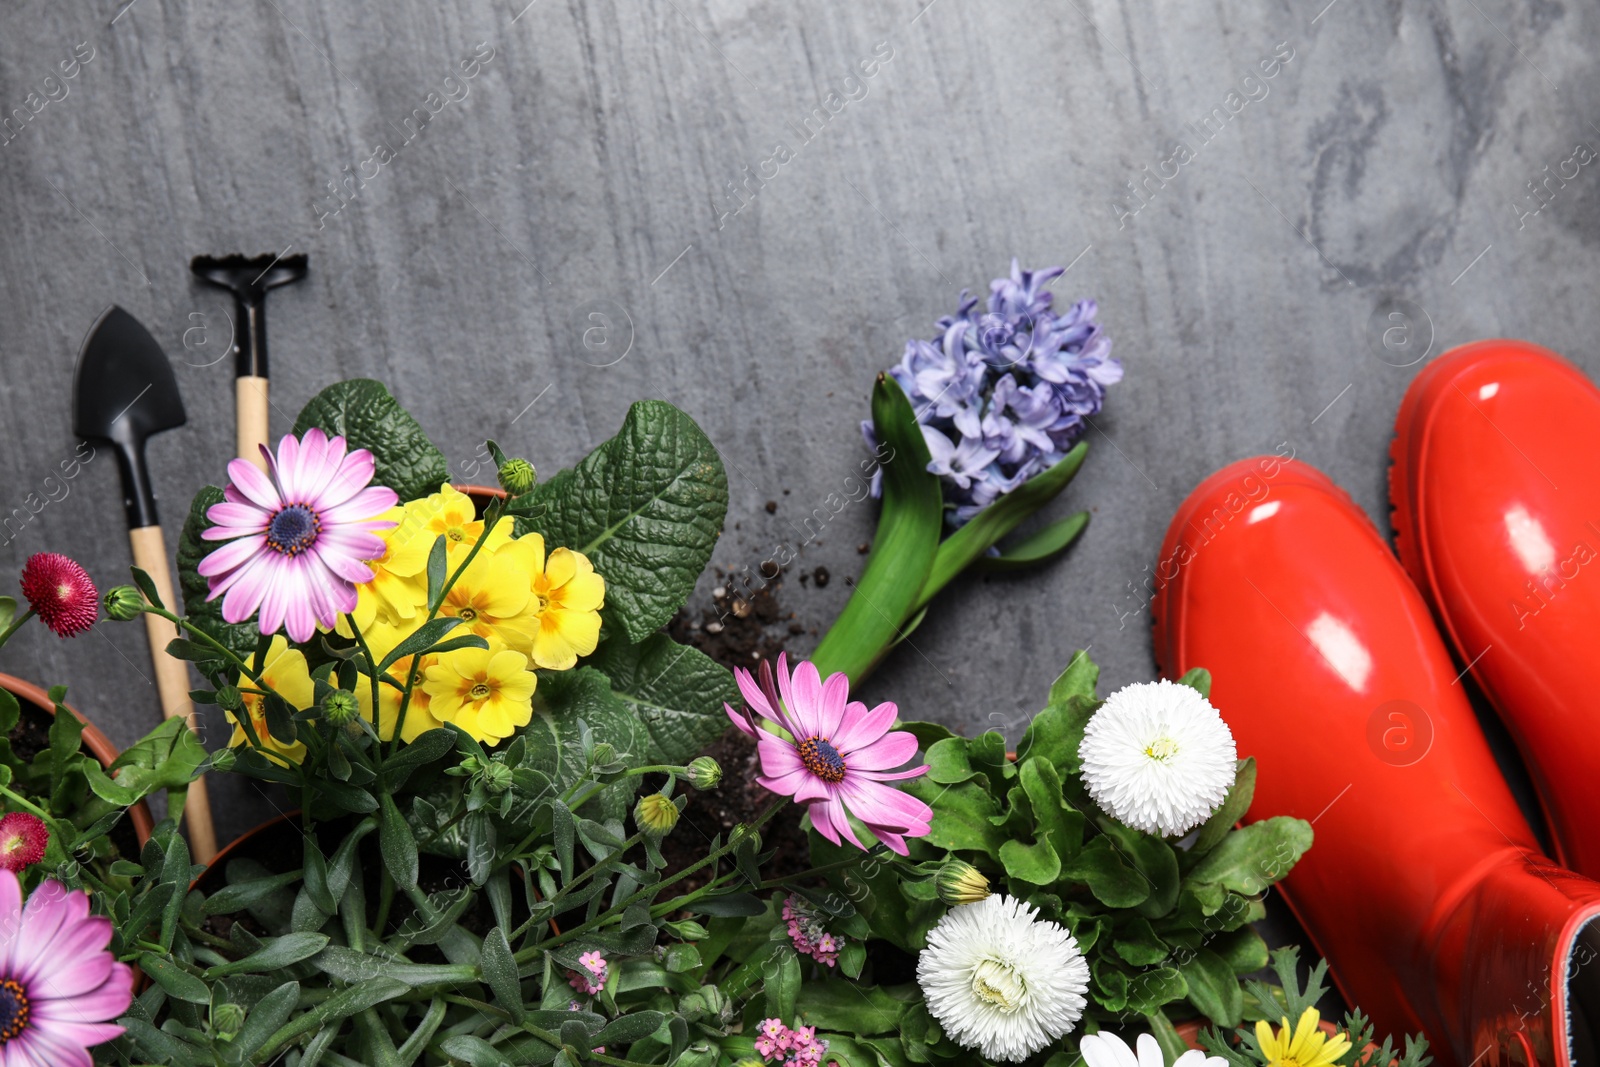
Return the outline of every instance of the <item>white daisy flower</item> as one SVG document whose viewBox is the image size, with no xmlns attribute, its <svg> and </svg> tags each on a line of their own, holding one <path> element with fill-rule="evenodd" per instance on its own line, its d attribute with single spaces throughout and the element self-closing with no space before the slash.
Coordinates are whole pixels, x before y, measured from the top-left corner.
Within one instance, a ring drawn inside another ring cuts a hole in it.
<svg viewBox="0 0 1600 1067">
<path fill-rule="evenodd" d="M 1089 720 L 1079 752 L 1083 765 L 1082 777 L 1090 794 L 1102 809 L 1128 827 L 1165 837 L 1184 834 L 1203 823 L 1221 804 L 1236 779 L 1236 745 L 1228 727 L 1208 700 L 1192 687 L 1165 680 L 1129 685 L 1111 695 Z"/>
<path fill-rule="evenodd" d="M 993 895 L 977 903 L 952 908 L 928 934 L 926 948 L 919 954 L 917 975 L 929 1012 L 955 1041 L 993 1060 L 1018 1062 L 1071 1031 L 1083 1013 L 1090 968 L 1070 933 L 1057 923 L 1035 919 L 1036 909 L 1009 896 Z"/>
<path fill-rule="evenodd" d="M 1120 1038 L 1113 1034 L 1103 1032 L 1084 1036 L 1080 1041 L 1079 1050 L 1088 1067 L 1165 1067 L 1165 1059 L 1155 1038 L 1149 1033 L 1139 1035 L 1136 1042 L 1137 1054 Z M 1172 1067 L 1226 1067 L 1227 1061 L 1220 1057 L 1207 1055 L 1199 1050 L 1191 1049 L 1178 1056 Z"/>
</svg>

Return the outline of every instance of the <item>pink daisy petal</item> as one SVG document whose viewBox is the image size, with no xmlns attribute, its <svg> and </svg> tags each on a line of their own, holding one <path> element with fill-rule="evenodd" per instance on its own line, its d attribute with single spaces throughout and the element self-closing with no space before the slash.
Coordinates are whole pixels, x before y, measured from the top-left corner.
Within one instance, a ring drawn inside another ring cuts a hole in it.
<svg viewBox="0 0 1600 1067">
<path fill-rule="evenodd" d="M 892 726 L 898 715 L 897 705 L 892 702 L 880 703 L 869 712 L 863 703 L 852 702 L 847 705 L 844 720 L 833 740 L 836 749 L 846 756 L 857 749 L 863 748 L 877 740 Z"/>
<path fill-rule="evenodd" d="M 904 837 L 881 828 L 873 828 L 874 835 L 891 850 L 902 856 L 908 856 L 908 849 Z"/>
<path fill-rule="evenodd" d="M 300 454 L 300 442 L 291 435 L 286 435 L 280 440 L 277 452 L 271 467 L 282 498 L 289 502 L 304 502 L 306 498 L 304 492 L 304 479 L 301 475 Z"/>
<path fill-rule="evenodd" d="M 930 765 L 924 764 L 909 769 L 892 772 L 852 769 L 852 773 L 859 777 L 867 780 L 883 782 L 887 781 L 904 780 L 919 777 L 927 773 L 930 769 Z"/>
<path fill-rule="evenodd" d="M 753 673 L 743 668 L 734 668 L 735 679 L 746 704 L 756 713 L 771 721 L 780 722 L 779 716 L 776 710 L 770 707 Z"/>
<path fill-rule="evenodd" d="M 818 721 L 818 735 L 833 740 L 840 732 L 847 708 L 849 684 L 848 678 L 843 672 L 836 672 L 822 683 L 818 698 L 817 709 Z"/>
<path fill-rule="evenodd" d="M 374 519 L 398 503 L 398 496 L 392 489 L 372 486 L 362 490 L 340 504 L 320 511 L 323 521 L 330 524 L 355 523 Z"/>
<path fill-rule="evenodd" d="M 902 730 L 886 734 L 878 740 L 849 754 L 847 763 L 851 770 L 863 770 L 878 771 L 899 767 L 914 757 L 918 749 L 918 742 L 913 734 Z"/>
<path fill-rule="evenodd" d="M 836 846 L 841 844 L 840 835 L 833 821 L 833 809 L 827 802 L 810 805 L 807 810 L 812 822 L 813 827 L 826 839 Z"/>
<path fill-rule="evenodd" d="M 724 703 L 725 712 L 733 725 L 746 735 L 753 738 L 757 736 L 757 730 L 749 723 L 744 714 L 735 710 L 731 705 Z"/>
<path fill-rule="evenodd" d="M 771 777 L 760 775 L 756 777 L 757 782 L 764 788 L 773 793 L 782 796 L 792 796 L 801 786 L 803 779 L 811 777 L 808 771 L 802 770 L 781 776 Z"/>
<path fill-rule="evenodd" d="M 232 486 L 250 502 L 270 512 L 276 512 L 284 503 L 272 481 L 252 464 L 242 459 L 233 459 L 228 465 L 228 471 Z"/>
<path fill-rule="evenodd" d="M 801 740 L 815 736 L 826 736 L 823 731 L 822 687 L 819 673 L 814 665 L 807 661 L 803 661 L 794 668 L 790 678 L 791 693 L 784 696 L 791 717 L 798 729 L 797 738 Z"/>
<path fill-rule="evenodd" d="M 319 509 L 326 510 L 350 500 L 370 482 L 376 469 L 373 455 L 363 448 L 349 454 L 327 482 L 312 499 Z"/>
<path fill-rule="evenodd" d="M 850 822 L 847 806 L 840 800 L 836 798 L 831 800 L 814 803 L 808 807 L 808 811 L 814 813 L 819 809 L 824 810 L 834 826 L 842 837 L 848 840 L 859 849 L 866 850 Z"/>
<path fill-rule="evenodd" d="M 767 731 L 761 731 L 765 736 L 758 738 L 758 751 L 763 772 L 766 776 L 774 778 L 805 770 L 805 766 L 794 746 L 778 739 Z"/>
<path fill-rule="evenodd" d="M 822 779 L 808 772 L 801 776 L 798 786 L 793 794 L 794 801 L 798 803 L 808 803 L 828 799 L 832 794 L 827 783 Z"/>
<path fill-rule="evenodd" d="M 374 574 L 370 567 L 362 561 L 363 557 L 352 554 L 337 546 L 328 544 L 326 538 L 319 538 L 319 542 L 312 551 L 316 558 L 328 571 L 347 582 L 362 584 L 373 580 Z"/>
<path fill-rule="evenodd" d="M 854 815 L 869 826 L 882 826 L 896 832 L 919 836 L 928 832 L 933 811 L 921 801 L 890 786 L 862 779 L 847 780 L 839 784 L 839 794 L 842 801 Z"/>
<path fill-rule="evenodd" d="M 271 518 L 270 512 L 248 503 L 236 503 L 226 500 L 211 506 L 206 513 L 206 518 L 211 522 L 220 526 L 234 528 L 244 532 L 260 532 L 265 530 Z"/>
<path fill-rule="evenodd" d="M 232 541 L 216 549 L 203 558 L 196 567 L 198 574 L 208 577 L 238 568 L 257 554 L 267 550 L 266 537 L 260 533 Z"/>
<path fill-rule="evenodd" d="M 213 579 L 207 599 L 211 600 L 226 592 L 222 607 L 223 619 L 230 623 L 244 622 L 257 612 L 272 582 L 272 574 L 267 560 L 264 556 L 219 579 Z"/>
</svg>

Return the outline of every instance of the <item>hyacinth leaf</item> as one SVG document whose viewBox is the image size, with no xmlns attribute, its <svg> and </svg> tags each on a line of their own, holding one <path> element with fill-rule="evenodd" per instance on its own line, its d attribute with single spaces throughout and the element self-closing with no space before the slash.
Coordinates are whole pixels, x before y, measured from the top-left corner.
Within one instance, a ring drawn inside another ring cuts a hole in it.
<svg viewBox="0 0 1600 1067">
<path fill-rule="evenodd" d="M 179 538 L 176 557 L 180 591 L 188 621 L 248 663 L 256 647 L 259 634 L 255 620 L 234 624 L 226 623 L 221 614 L 222 597 L 207 602 L 209 582 L 196 571 L 200 560 L 218 547 L 217 543 L 203 541 L 200 534 L 212 524 L 206 518 L 206 510 L 225 499 L 222 489 L 209 485 L 202 488 L 193 499 Z M 230 665 L 219 654 L 213 653 L 195 662 L 202 674 L 211 675 L 226 669 Z"/>
<path fill-rule="evenodd" d="M 537 523 L 518 517 L 516 533 L 539 531 L 549 547 L 565 546 L 585 555 L 607 582 L 604 615 L 608 630 L 620 631 L 637 644 L 667 623 L 684 603 L 706 565 L 725 519 L 728 502 L 727 478 L 718 451 L 690 416 L 664 401 L 650 400 L 632 404 L 617 435 L 597 447 L 575 467 L 561 471 L 526 495 L 539 512 Z"/>
<path fill-rule="evenodd" d="M 1029 569 L 1045 563 L 1066 551 L 1086 528 L 1090 518 L 1089 512 L 1083 511 L 1053 522 L 995 556 L 983 555 L 977 561 L 977 566 L 985 572 L 1002 572 Z"/>
<path fill-rule="evenodd" d="M 1079 442 L 1075 447 L 1048 469 L 1039 473 L 1012 491 L 1001 496 L 940 544 L 930 572 L 912 611 L 924 606 L 951 581 L 1021 523 L 1064 490 L 1081 467 L 1087 452 L 1087 442 Z M 883 440 L 881 427 L 878 439 Z"/>
<path fill-rule="evenodd" d="M 630 644 L 619 636 L 607 639 L 587 662 L 609 678 L 613 695 L 633 712 L 646 727 L 654 747 L 646 763 L 685 764 L 723 734 L 728 725 L 723 703 L 738 705 L 741 698 L 731 672 L 694 647 L 679 644 L 663 633 L 657 633 L 638 644 Z"/>
<path fill-rule="evenodd" d="M 938 477 L 927 470 L 931 457 L 916 416 L 902 388 L 885 374 L 880 374 L 873 390 L 872 413 L 878 441 L 892 449 L 891 457 L 883 464 L 883 504 L 869 557 L 848 603 L 811 657 L 823 677 L 842 670 L 853 684 L 860 681 L 903 634 L 903 627 L 921 607 L 919 597 L 934 565 L 943 526 L 942 494 Z"/>
<path fill-rule="evenodd" d="M 349 449 L 366 448 L 372 453 L 375 463 L 372 484 L 392 488 L 402 503 L 429 495 L 449 479 L 449 465 L 443 453 L 432 443 L 415 419 L 400 405 L 382 382 L 368 379 L 352 379 L 332 384 L 310 400 L 301 411 L 291 432 L 298 437 L 314 426 L 331 436 L 344 436 Z"/>
</svg>

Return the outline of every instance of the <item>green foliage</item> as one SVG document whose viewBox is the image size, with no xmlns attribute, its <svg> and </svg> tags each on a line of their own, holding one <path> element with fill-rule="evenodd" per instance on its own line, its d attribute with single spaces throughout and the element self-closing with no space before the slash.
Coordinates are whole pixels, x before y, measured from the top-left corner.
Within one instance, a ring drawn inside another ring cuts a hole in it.
<svg viewBox="0 0 1600 1067">
<path fill-rule="evenodd" d="M 1245 984 L 1245 977 L 1266 964 L 1266 946 L 1247 924 L 1261 915 L 1260 893 L 1282 878 L 1311 844 L 1311 828 L 1300 820 L 1274 817 L 1237 830 L 1233 825 L 1248 807 L 1255 780 L 1254 762 L 1243 759 L 1233 788 L 1213 819 L 1181 843 L 1132 830 L 1103 814 L 1084 791 L 1078 752 L 1085 728 L 1098 707 L 1096 666 L 1080 651 L 1051 687 L 1047 705 L 1030 723 L 1011 762 L 998 733 L 968 739 L 934 734 L 925 752 L 930 773 L 904 785 L 933 808 L 932 833 L 911 843 L 911 859 L 926 867 L 954 856 L 982 870 L 994 888 L 1038 907 L 1041 918 L 1061 922 L 1072 931 L 1090 966 L 1092 978 L 1085 1027 L 1127 1030 L 1130 1014 L 1177 1051 L 1172 1019 L 1201 1018 L 1226 1027 L 1238 1026 L 1266 996 L 1260 983 Z M 918 951 L 945 908 L 897 869 L 871 875 L 853 872 L 834 881 L 870 921 L 873 936 L 908 952 Z M 843 852 L 812 834 L 813 859 L 820 864 L 838 859 Z M 1196 671 L 1182 681 L 1205 691 L 1210 677 Z M 963 1049 L 960 1062 L 976 1062 Z"/>
<path fill-rule="evenodd" d="M 365 448 L 372 452 L 375 462 L 374 483 L 394 489 L 403 503 L 428 495 L 449 479 L 449 467 L 445 456 L 429 439 L 415 419 L 401 407 L 383 383 L 368 379 L 351 379 L 331 385 L 310 400 L 297 417 L 292 433 L 298 437 L 314 426 L 331 436 L 345 436 L 349 449 Z"/>
<path fill-rule="evenodd" d="M 689 416 L 663 401 L 640 401 L 631 407 L 618 434 L 595 449 L 580 463 L 535 486 L 527 498 L 539 516 L 536 522 L 519 519 L 517 534 L 536 528 L 551 545 L 565 545 L 586 555 L 607 581 L 605 619 L 608 630 L 619 631 L 637 645 L 667 623 L 686 599 L 707 562 L 724 521 L 728 499 L 726 475 L 716 448 Z"/>
</svg>

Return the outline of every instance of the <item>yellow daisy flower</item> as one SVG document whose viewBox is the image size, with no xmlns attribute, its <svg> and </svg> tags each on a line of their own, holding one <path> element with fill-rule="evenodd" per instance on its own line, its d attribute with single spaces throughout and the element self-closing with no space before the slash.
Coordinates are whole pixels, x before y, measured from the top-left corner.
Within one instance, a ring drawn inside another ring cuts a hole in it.
<svg viewBox="0 0 1600 1067">
<path fill-rule="evenodd" d="M 599 612 L 604 605 L 605 583 L 586 556 L 565 547 L 546 553 L 543 536 L 533 532 L 500 549 L 500 553 L 516 557 L 531 576 L 531 597 L 526 607 L 532 624 L 528 646 L 533 663 L 543 669 L 566 670 L 575 666 L 578 658 L 592 653 L 597 646 L 601 622 Z"/>
<path fill-rule="evenodd" d="M 524 618 L 531 598 L 531 577 L 520 555 L 511 553 L 509 544 L 492 554 L 482 551 L 456 580 L 440 605 L 439 615 L 460 618 L 463 624 L 450 631 L 450 636 L 473 634 L 485 638 L 493 649 L 511 646 L 525 647 L 529 628 Z"/>
<path fill-rule="evenodd" d="M 315 689 L 304 654 L 298 649 L 290 648 L 284 636 L 278 634 L 270 643 L 261 672 L 261 680 L 290 704 L 293 712 L 312 706 Z M 296 763 L 304 758 L 306 751 L 304 744 L 297 741 L 286 744 L 273 737 L 268 727 L 265 711 L 265 698 L 259 694 L 243 693 L 242 700 L 261 745 Z M 249 737 L 234 712 L 226 711 L 227 720 L 236 724 L 229 745 L 236 747 L 250 744 Z M 242 685 L 253 685 L 249 679 L 242 679 Z"/>
<path fill-rule="evenodd" d="M 509 737 L 516 728 L 527 725 L 531 718 L 531 698 L 536 686 L 536 676 L 528 670 L 528 658 L 521 653 L 508 650 L 496 651 L 466 648 L 440 656 L 435 663 L 427 667 L 422 687 L 430 698 L 429 713 L 438 720 L 453 722 L 478 741 L 494 744 Z"/>
<path fill-rule="evenodd" d="M 1330 1067 L 1352 1047 L 1348 1035 L 1340 1032 L 1330 1036 L 1319 1028 L 1320 1016 L 1316 1008 L 1307 1008 L 1300 1017 L 1291 1034 L 1288 1017 L 1280 1017 L 1282 1030 L 1275 1035 L 1272 1027 L 1264 1020 L 1256 1022 L 1256 1036 L 1268 1067 Z"/>
</svg>

